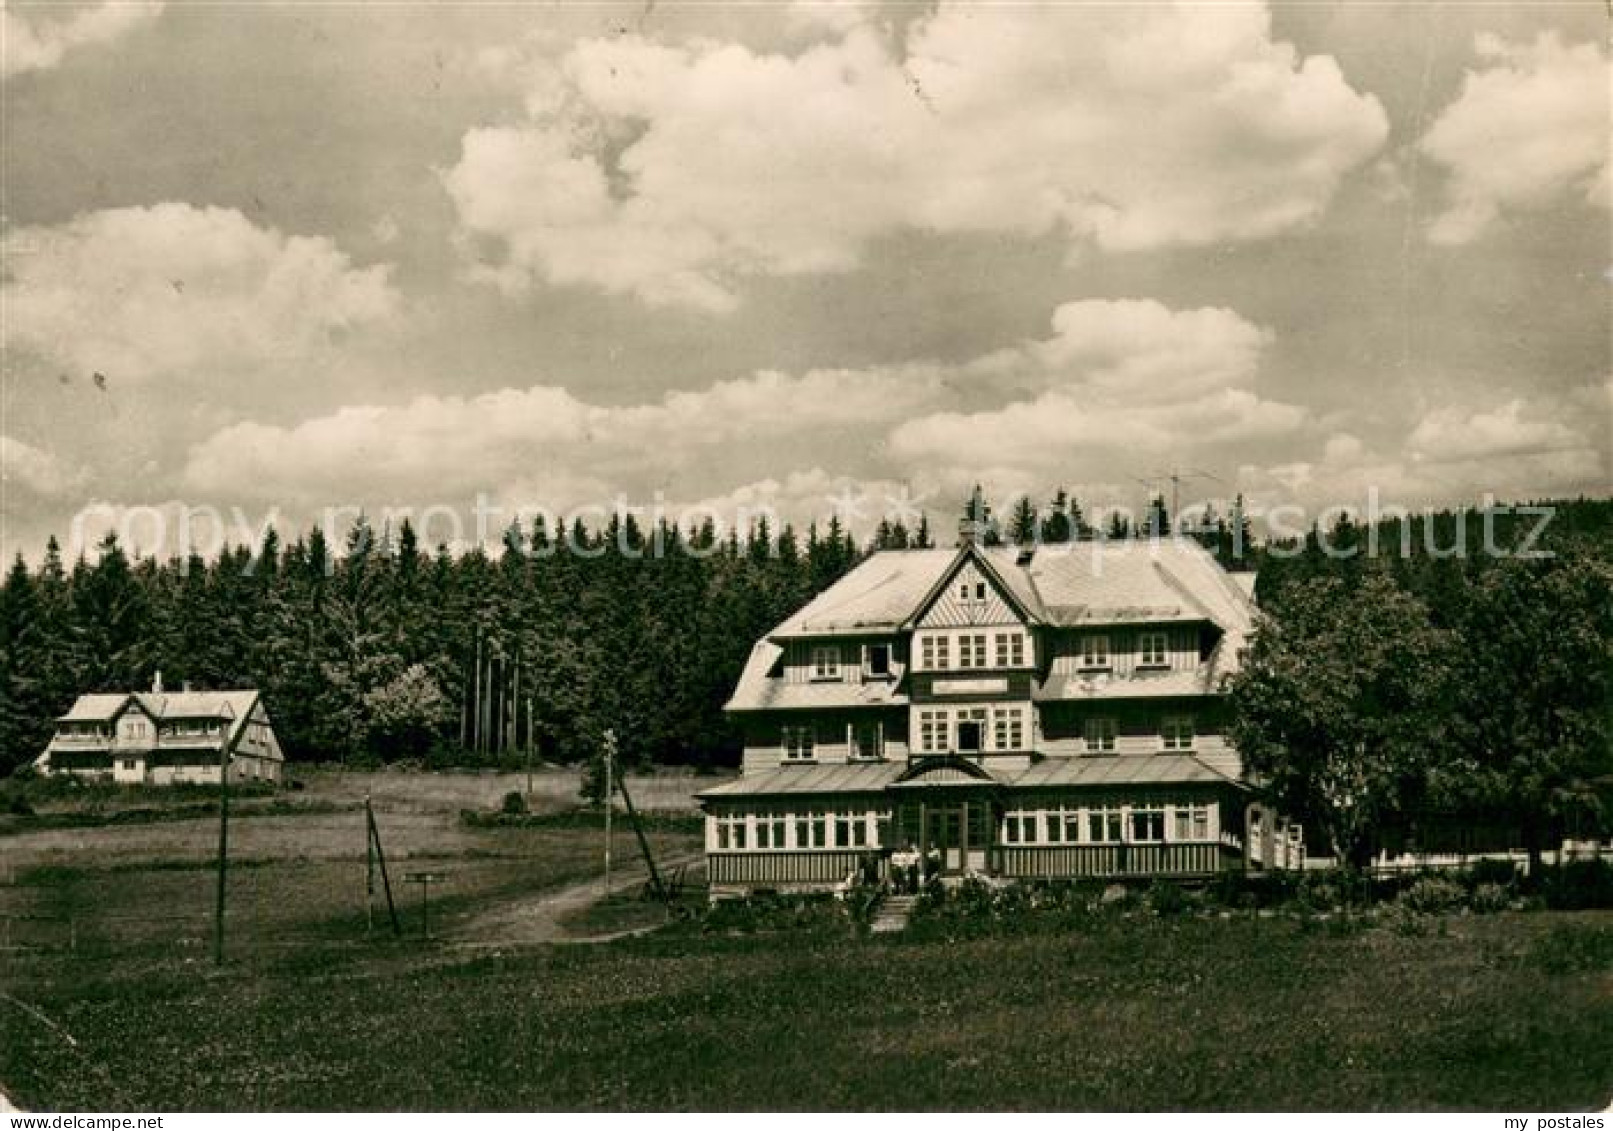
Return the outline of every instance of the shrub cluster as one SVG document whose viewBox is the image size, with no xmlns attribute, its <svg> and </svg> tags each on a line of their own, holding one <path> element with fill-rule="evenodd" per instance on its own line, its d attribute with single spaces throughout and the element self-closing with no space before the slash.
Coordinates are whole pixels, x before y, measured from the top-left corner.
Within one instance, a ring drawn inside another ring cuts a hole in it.
<svg viewBox="0 0 1613 1131">
<path fill-rule="evenodd" d="M 1434 917 L 1458 913 L 1493 913 L 1507 910 L 1613 908 L 1613 861 L 1590 859 L 1544 867 L 1533 877 L 1524 876 L 1511 861 L 1485 860 L 1461 872 L 1427 872 L 1372 878 L 1347 870 L 1252 875 L 1229 873 L 1199 887 L 1157 879 L 1144 888 L 1086 880 L 1008 883 L 971 877 L 953 888 L 930 887 L 919 902 L 914 926 L 951 937 L 1079 927 L 1102 915 L 1223 915 L 1236 912 L 1276 914 L 1307 920 L 1359 920 L 1362 925 L 1378 922 L 1406 933 L 1420 933 Z"/>
</svg>

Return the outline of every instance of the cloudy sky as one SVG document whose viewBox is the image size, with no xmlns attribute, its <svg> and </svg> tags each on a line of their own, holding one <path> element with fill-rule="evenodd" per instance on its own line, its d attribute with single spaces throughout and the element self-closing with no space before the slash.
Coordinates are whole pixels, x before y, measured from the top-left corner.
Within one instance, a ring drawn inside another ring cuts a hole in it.
<svg viewBox="0 0 1613 1131">
<path fill-rule="evenodd" d="M 31 4 L 3 2 L 3 391 L 3 552 L 30 554 L 86 507 L 213 506 L 300 524 L 327 507 L 468 509 L 479 492 L 505 506 L 644 502 L 772 505 L 803 524 L 851 487 L 873 517 L 903 491 L 948 520 L 975 479 L 999 497 L 1066 486 L 1091 505 L 1142 504 L 1144 481 L 1175 467 L 1214 474 L 1184 483 L 1184 498 L 1243 491 L 1256 506 L 1364 504 L 1369 487 L 1404 505 L 1607 491 L 1611 481 L 1609 12 L 1604 4 L 1015 5 L 751 4 Z"/>
</svg>

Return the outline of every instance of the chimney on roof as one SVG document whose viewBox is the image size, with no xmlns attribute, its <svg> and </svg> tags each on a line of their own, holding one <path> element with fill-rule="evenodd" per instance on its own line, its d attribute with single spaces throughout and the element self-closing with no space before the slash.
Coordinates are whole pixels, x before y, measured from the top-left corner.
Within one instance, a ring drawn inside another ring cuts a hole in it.
<svg viewBox="0 0 1613 1131">
<path fill-rule="evenodd" d="M 162 674 L 159 668 L 155 671 L 151 691 L 155 694 L 161 694 L 163 690 Z"/>
<path fill-rule="evenodd" d="M 182 692 L 187 694 L 191 692 L 191 682 L 187 680 L 182 682 Z"/>
<path fill-rule="evenodd" d="M 965 510 L 958 526 L 958 545 L 961 547 L 987 543 L 987 533 L 989 529 L 991 509 L 985 500 L 981 486 L 977 483 L 965 505 Z"/>
</svg>

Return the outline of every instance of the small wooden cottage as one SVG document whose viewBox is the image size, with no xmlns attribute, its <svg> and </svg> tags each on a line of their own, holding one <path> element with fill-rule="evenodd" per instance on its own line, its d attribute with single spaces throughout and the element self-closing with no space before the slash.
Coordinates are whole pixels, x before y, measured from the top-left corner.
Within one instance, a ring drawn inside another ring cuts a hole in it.
<svg viewBox="0 0 1613 1131">
<path fill-rule="evenodd" d="M 149 692 L 88 694 L 80 696 L 67 713 L 59 717 L 50 743 L 34 764 L 43 773 L 76 775 L 133 784 L 219 783 L 226 757 L 232 780 L 282 781 L 284 757 L 259 691 L 247 690 L 163 692 L 160 674 Z"/>
<path fill-rule="evenodd" d="M 893 850 L 914 851 L 944 874 L 978 873 L 1004 877 L 1204 877 L 1225 870 L 1297 863 L 1299 835 L 1252 801 L 1240 758 L 1224 737 L 1223 678 L 1235 669 L 1254 617 L 1250 586 L 1189 539 L 1166 539 L 1044 547 L 885 551 L 874 554 L 756 644 L 727 708 L 745 735 L 743 770 L 735 781 L 702 793 L 710 886 L 716 896 L 764 888 L 813 888 L 837 885 L 858 869 L 886 869 Z"/>
</svg>

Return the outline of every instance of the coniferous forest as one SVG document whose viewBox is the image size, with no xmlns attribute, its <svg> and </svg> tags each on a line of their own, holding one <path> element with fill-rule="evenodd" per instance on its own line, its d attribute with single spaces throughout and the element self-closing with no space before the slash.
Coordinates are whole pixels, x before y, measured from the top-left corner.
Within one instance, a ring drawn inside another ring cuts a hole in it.
<svg viewBox="0 0 1613 1131">
<path fill-rule="evenodd" d="M 510 528 L 498 553 L 422 547 L 409 524 L 377 530 L 361 517 L 335 547 L 317 527 L 286 542 L 271 529 L 260 546 L 231 548 L 212 560 L 134 558 L 110 538 L 89 555 L 65 562 L 54 541 L 39 566 L 15 560 L 0 591 L 4 651 L 0 701 L 0 773 L 30 761 L 50 738 L 51 722 L 83 692 L 145 689 L 159 671 L 167 688 L 261 688 L 289 759 L 361 764 L 414 759 L 437 765 L 520 764 L 527 756 L 571 762 L 593 755 L 605 728 L 613 729 L 628 763 L 711 766 L 735 763 L 739 744 L 721 712 L 754 641 L 875 549 L 933 545 L 927 518 L 915 533 L 887 522 L 861 547 L 834 521 L 805 535 L 760 523 L 741 536 L 640 530 L 630 518 L 595 531 L 572 528 L 563 547 L 548 530 Z M 1260 568 L 1261 601 L 1280 608 L 1284 590 L 1326 574 L 1350 584 L 1365 566 L 1321 554 L 1316 530 L 1304 545 L 1260 547 L 1235 507 L 1227 519 L 1199 523 L 1194 533 L 1231 568 Z M 1452 624 L 1482 561 L 1431 553 L 1452 544 L 1454 525 L 1480 521 L 1472 514 L 1415 518 L 1409 556 L 1399 558 L 1399 533 L 1385 534 L 1393 577 Z M 981 520 L 986 542 L 1142 536 L 1170 522 L 1160 498 L 1139 530 L 1090 524 L 1062 490 L 1043 508 L 1023 502 L 1000 524 L 977 494 L 962 506 L 963 517 Z M 1613 502 L 1560 503 L 1545 545 L 1586 547 L 1606 562 Z M 1334 538 L 1365 537 L 1346 521 Z M 1516 542 L 1522 522 L 1499 535 Z"/>
</svg>

